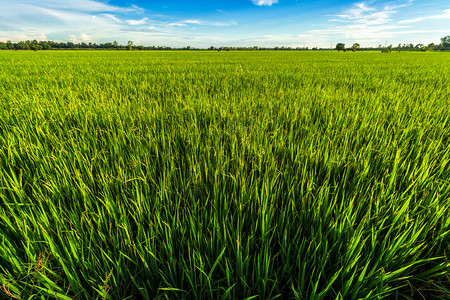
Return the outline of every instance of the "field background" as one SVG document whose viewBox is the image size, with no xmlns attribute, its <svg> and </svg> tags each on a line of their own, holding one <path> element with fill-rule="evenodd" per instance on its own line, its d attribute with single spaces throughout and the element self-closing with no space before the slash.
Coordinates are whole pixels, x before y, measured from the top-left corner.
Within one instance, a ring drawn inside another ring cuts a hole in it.
<svg viewBox="0 0 450 300">
<path fill-rule="evenodd" d="M 360 299 L 435 299 L 450 298 L 450 53 L 225 52 L 2 52 L 0 61 L 0 298 L 41 299 L 134 299 L 138 298 L 239 299 Z"/>
</svg>

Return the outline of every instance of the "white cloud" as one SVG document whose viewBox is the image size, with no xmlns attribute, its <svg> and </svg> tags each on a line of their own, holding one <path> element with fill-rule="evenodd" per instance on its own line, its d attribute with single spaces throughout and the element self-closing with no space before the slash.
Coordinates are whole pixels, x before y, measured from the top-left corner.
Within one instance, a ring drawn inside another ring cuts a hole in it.
<svg viewBox="0 0 450 300">
<path fill-rule="evenodd" d="M 388 5 L 385 6 L 385 10 L 392 10 L 405 7 L 411 6 L 414 0 L 409 0 L 408 3 L 393 5 L 394 6 Z"/>
<path fill-rule="evenodd" d="M 184 23 L 179 23 L 175 22 L 173 23 L 169 23 L 168 26 L 180 27 L 184 27 L 188 26 Z"/>
<path fill-rule="evenodd" d="M 80 37 L 83 42 L 87 42 L 92 41 L 88 34 L 85 33 L 81 33 Z"/>
<path fill-rule="evenodd" d="M 355 3 L 353 8 L 352 6 L 352 8 L 345 11 L 344 14 L 338 15 L 338 17 L 351 20 L 359 18 L 362 15 L 367 12 L 373 11 L 375 9 L 369 7 L 363 2 L 361 3 Z"/>
<path fill-rule="evenodd" d="M 122 21 L 115 16 L 111 14 L 102 14 L 102 16 L 109 18 L 117 22 L 121 23 Z"/>
<path fill-rule="evenodd" d="M 200 42 L 204 37 L 193 32 L 193 26 L 211 27 L 222 26 L 234 26 L 238 24 L 233 21 L 186 19 L 179 21 L 169 15 L 143 14 L 144 10 L 134 5 L 123 7 L 111 5 L 106 1 L 94 0 L 73 0 L 69 1 L 51 0 L 0 0 L 0 41 L 43 40 L 89 42 L 101 43 L 116 40 L 124 44 L 127 40 L 140 41 L 146 44 L 165 45 L 172 41 L 171 46 L 181 43 L 189 43 L 195 36 L 195 41 Z M 204 42 L 207 46 L 211 42 L 205 38 Z"/>
<path fill-rule="evenodd" d="M 205 22 L 203 22 L 199 20 L 185 20 L 180 23 L 189 24 L 194 24 L 201 25 Z"/>
<path fill-rule="evenodd" d="M 147 23 L 148 19 L 149 18 L 143 18 L 139 20 L 126 20 L 126 22 L 130 25 L 142 25 Z"/>
<path fill-rule="evenodd" d="M 206 25 L 208 25 L 220 27 L 237 26 L 238 24 L 237 22 L 233 21 L 229 22 L 212 22 Z"/>
<path fill-rule="evenodd" d="M 82 33 L 78 36 L 74 34 L 70 36 L 70 41 L 74 42 L 72 43 L 88 42 L 92 42 L 92 40 L 89 35 L 85 33 Z"/>
<path fill-rule="evenodd" d="M 299 37 L 292 34 L 277 34 L 279 35 L 267 34 L 269 35 L 265 35 L 258 37 L 246 39 L 246 41 L 257 42 L 255 43 L 272 44 L 278 46 L 288 46 L 295 47 L 300 46 L 301 39 Z"/>
<path fill-rule="evenodd" d="M 16 41 L 31 39 L 47 40 L 48 39 L 66 41 L 70 39 L 82 41 L 96 41 L 101 37 L 103 40 L 117 37 L 117 33 L 123 25 L 119 15 L 127 15 L 131 13 L 137 14 L 141 10 L 136 6 L 126 7 L 120 7 L 106 4 L 99 1 L 87 0 L 58 1 L 54 0 L 43 0 L 39 1 L 23 0 L 10 1 L 4 0 L 0 0 L 0 27 L 6 24 L 14 24 L 15 28 L 7 31 L 0 33 L 0 39 Z"/>
<path fill-rule="evenodd" d="M 95 15 L 78 11 L 70 11 L 53 9 L 25 4 L 18 4 L 15 6 L 11 5 L 6 9 L 0 11 L 0 24 L 14 24 L 21 31 L 28 33 L 37 32 L 41 35 L 51 37 L 67 31 L 65 40 L 72 34 L 79 34 L 83 32 L 97 31 L 99 34 L 105 30 L 113 30 L 117 29 L 118 23 L 107 16 L 101 15 Z M 19 35 L 12 31 L 8 31 L 8 39 L 15 40 L 19 40 L 24 39 L 24 35 Z"/>
<path fill-rule="evenodd" d="M 252 0 L 253 3 L 258 6 L 272 6 L 273 4 L 278 3 L 278 0 Z"/>
<path fill-rule="evenodd" d="M 345 39 L 357 39 L 361 40 L 370 39 L 381 39 L 391 37 L 394 35 L 390 30 L 406 28 L 409 26 L 388 25 L 370 26 L 359 24 L 352 24 L 354 25 L 340 26 L 336 26 L 336 27 L 318 30 L 312 30 L 307 32 L 307 34 L 312 35 L 317 35 L 326 37 L 333 36 L 337 36 L 341 37 Z"/>
<path fill-rule="evenodd" d="M 339 22 L 347 25 L 335 26 L 323 29 L 311 30 L 302 35 L 303 39 L 309 36 L 322 36 L 327 38 L 334 37 L 338 37 L 349 40 L 368 40 L 372 41 L 390 38 L 397 34 L 392 31 L 407 28 L 410 26 L 405 26 L 392 24 L 393 20 L 393 16 L 399 12 L 397 9 L 411 5 L 412 1 L 411 0 L 406 3 L 393 6 L 386 5 L 382 8 L 377 8 L 370 6 L 365 2 L 355 3 L 351 8 L 346 10 L 341 14 L 334 16 L 335 18 L 328 20 L 332 22 Z"/>
<path fill-rule="evenodd" d="M 350 8 L 335 16 L 328 21 L 334 22 L 336 26 L 331 26 L 320 29 L 310 30 L 297 36 L 307 44 L 318 45 L 329 47 L 330 43 L 344 42 L 350 44 L 357 42 L 365 46 L 389 43 L 397 43 L 403 40 L 406 42 L 430 42 L 437 38 L 439 34 L 448 32 L 448 30 L 444 30 L 445 26 L 436 27 L 432 24 L 429 26 L 413 27 L 410 23 L 419 22 L 425 20 L 450 20 L 450 10 L 448 9 L 443 11 L 439 14 L 432 16 L 423 17 L 397 22 L 398 16 L 401 12 L 402 8 L 407 7 L 413 4 L 413 0 L 393 5 L 387 5 L 379 7 L 375 6 L 376 1 L 356 3 Z"/>
<path fill-rule="evenodd" d="M 168 26 L 187 27 L 185 26 L 192 25 L 208 26 L 223 27 L 234 26 L 238 25 L 238 23 L 233 21 L 229 22 L 214 22 L 202 20 L 187 19 L 182 21 L 169 23 Z"/>
<path fill-rule="evenodd" d="M 450 11 L 449 9 L 437 13 L 433 16 L 413 15 L 410 20 L 396 21 L 403 8 L 412 4 L 411 0 L 392 1 L 388 3 L 374 0 L 361 0 L 329 18 L 332 23 L 308 24 L 313 30 L 306 31 L 297 28 L 302 28 L 301 23 L 294 27 L 289 22 L 279 21 L 279 18 L 269 17 L 267 22 L 259 20 L 260 27 L 256 29 L 251 18 L 247 19 L 241 15 L 218 10 L 213 15 L 216 19 L 204 17 L 198 19 L 188 14 L 172 16 L 146 12 L 141 8 L 131 4 L 124 7 L 110 4 L 114 1 L 102 0 L 73 0 L 69 1 L 51 0 L 0 0 L 0 40 L 44 40 L 90 42 L 102 43 L 116 40 L 124 45 L 129 40 L 146 45 L 164 45 L 174 47 L 190 45 L 194 47 L 223 46 L 254 46 L 329 46 L 332 41 L 349 43 L 358 42 L 365 46 L 394 41 L 407 36 L 406 42 L 425 42 L 428 37 L 436 42 L 441 32 L 447 27 Z M 253 4 L 260 6 L 270 6 L 282 1 L 279 0 L 251 0 Z M 440 20 L 437 25 L 432 22 L 422 22 L 420 27 L 414 27 L 414 22 Z M 243 18 L 238 23 L 231 18 Z M 216 30 L 212 27 L 224 27 Z"/>
<path fill-rule="evenodd" d="M 438 15 L 422 17 L 412 19 L 408 20 L 403 20 L 399 22 L 400 24 L 407 23 L 414 23 L 423 21 L 428 20 L 434 20 L 445 19 L 449 19 L 450 21 L 450 9 L 448 9 L 443 11 L 442 12 L 442 13 Z"/>
<path fill-rule="evenodd" d="M 393 9 L 394 7 L 385 6 L 383 10 L 377 11 L 375 8 L 367 6 L 365 2 L 357 3 L 352 8 L 347 10 L 342 14 L 336 15 L 337 19 L 329 20 L 332 21 L 351 22 L 368 25 L 375 25 L 384 24 L 390 21 L 392 21 L 391 16 L 398 12 Z M 394 8 L 399 8 L 397 6 Z"/>
<path fill-rule="evenodd" d="M 141 11 L 143 9 L 133 4 L 131 7 L 122 7 L 106 4 L 102 2 L 98 1 L 90 0 L 73 0 L 69 1 L 51 0 L 44 0 L 40 1 L 30 0 L 17 0 L 13 2 L 17 3 L 15 4 L 21 3 L 21 4 L 37 6 L 55 9 L 58 10 L 66 10 L 82 12 L 107 12 L 128 13 Z"/>
</svg>

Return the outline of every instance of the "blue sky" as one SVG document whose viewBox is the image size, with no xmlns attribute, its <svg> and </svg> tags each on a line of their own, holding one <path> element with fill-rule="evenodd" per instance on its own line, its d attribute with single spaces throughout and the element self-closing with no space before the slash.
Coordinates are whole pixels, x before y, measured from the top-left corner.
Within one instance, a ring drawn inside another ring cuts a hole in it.
<svg viewBox="0 0 450 300">
<path fill-rule="evenodd" d="M 164 1 L 120 0 L 0 0 L 0 41 L 10 40 L 14 41 L 32 39 L 99 43 L 116 40 L 124 45 L 130 39 L 136 44 L 178 47 L 241 46 L 257 46 L 329 47 L 341 41 L 349 45 L 357 42 L 364 46 L 405 43 L 439 43 L 440 38 L 450 34 L 450 0 L 407 0 L 393 1 L 371 0 L 366 1 L 284 0 L 170 0 Z"/>
</svg>

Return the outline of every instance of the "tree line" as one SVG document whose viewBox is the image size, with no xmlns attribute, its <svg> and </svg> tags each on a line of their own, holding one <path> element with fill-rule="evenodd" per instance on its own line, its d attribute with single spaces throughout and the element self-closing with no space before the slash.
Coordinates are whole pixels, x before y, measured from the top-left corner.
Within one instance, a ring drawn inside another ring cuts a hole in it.
<svg viewBox="0 0 450 300">
<path fill-rule="evenodd" d="M 350 48 L 346 48 L 345 43 L 338 43 L 335 48 L 335 50 L 342 51 L 347 51 L 368 50 L 380 50 L 383 52 L 390 52 L 394 50 L 397 51 L 446 51 L 450 50 L 450 35 L 445 37 L 441 38 L 441 43 L 437 44 L 431 43 L 427 45 L 423 44 L 417 44 L 415 45 L 411 43 L 409 44 L 401 44 L 401 43 L 396 46 L 391 45 L 387 46 L 378 45 L 378 47 L 362 48 L 361 49 L 360 44 L 356 43 Z"/>
<path fill-rule="evenodd" d="M 131 40 L 125 45 L 121 45 L 116 41 L 103 43 L 81 42 L 77 43 L 71 42 L 64 42 L 28 40 L 27 41 L 11 42 L 12 41 L 0 42 L 0 50 L 32 50 L 36 51 L 41 50 L 209 50 L 213 51 L 260 50 L 293 51 L 320 50 L 330 50 L 330 48 L 288 47 L 284 46 L 280 47 L 261 47 L 257 46 L 247 47 L 216 47 L 212 46 L 208 48 L 196 48 L 190 46 L 175 48 L 164 46 L 151 46 L 135 45 Z M 427 45 L 423 44 L 398 44 L 398 46 L 389 45 L 374 47 L 363 47 L 358 43 L 353 44 L 352 46 L 347 48 L 344 43 L 338 43 L 334 49 L 340 51 L 355 51 L 380 50 L 384 52 L 390 52 L 394 50 L 399 51 L 450 51 L 450 35 L 445 37 L 441 38 L 441 43 L 437 44 L 431 43 Z"/>
</svg>

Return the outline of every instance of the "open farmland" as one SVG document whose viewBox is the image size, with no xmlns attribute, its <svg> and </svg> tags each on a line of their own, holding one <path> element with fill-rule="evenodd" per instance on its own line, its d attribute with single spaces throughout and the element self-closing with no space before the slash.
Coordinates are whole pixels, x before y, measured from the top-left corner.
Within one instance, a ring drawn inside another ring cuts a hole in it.
<svg viewBox="0 0 450 300">
<path fill-rule="evenodd" d="M 5 298 L 110 299 L 197 299 L 357 299 L 361 298 L 434 299 L 450 298 L 450 53 L 222 52 L 4 52 L 0 53 L 0 296 Z"/>
</svg>

